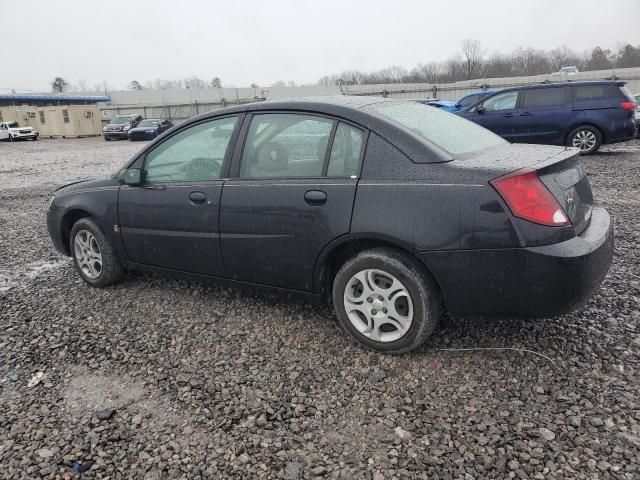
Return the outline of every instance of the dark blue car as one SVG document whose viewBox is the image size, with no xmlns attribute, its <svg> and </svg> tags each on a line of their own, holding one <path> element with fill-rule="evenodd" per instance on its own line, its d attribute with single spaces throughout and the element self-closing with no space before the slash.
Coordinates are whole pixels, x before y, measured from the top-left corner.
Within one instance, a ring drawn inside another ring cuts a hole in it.
<svg viewBox="0 0 640 480">
<path fill-rule="evenodd" d="M 485 127 L 512 142 L 566 145 L 580 148 L 582 154 L 594 153 L 601 145 L 626 141 L 635 138 L 636 128 L 634 117 L 637 105 L 633 96 L 621 81 L 597 81 L 595 82 L 577 82 L 515 87 L 502 90 L 486 98 L 458 114 Z"/>
</svg>

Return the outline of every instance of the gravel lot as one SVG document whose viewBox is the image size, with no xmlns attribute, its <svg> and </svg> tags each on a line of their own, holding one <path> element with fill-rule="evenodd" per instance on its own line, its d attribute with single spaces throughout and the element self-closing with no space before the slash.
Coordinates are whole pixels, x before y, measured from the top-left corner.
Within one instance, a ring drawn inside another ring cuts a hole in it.
<svg viewBox="0 0 640 480">
<path fill-rule="evenodd" d="M 551 320 L 490 322 L 446 321 L 422 350 L 406 356 L 385 356 L 360 350 L 339 332 L 330 309 L 242 292 L 133 273 L 119 286 L 102 290 L 92 289 L 79 280 L 69 259 L 57 255 L 49 241 L 44 218 L 51 189 L 60 183 L 109 173 L 141 147 L 141 143 L 105 142 L 99 138 L 0 144 L 0 478 L 79 478 L 72 467 L 75 462 L 94 462 L 83 478 L 138 479 L 191 478 L 346 478 L 528 479 L 640 478 L 640 141 L 612 147 L 584 160 L 597 198 L 615 218 L 616 256 L 602 288 L 580 312 Z M 488 347 L 519 350 L 449 351 L 445 349 L 483 349 Z"/>
</svg>

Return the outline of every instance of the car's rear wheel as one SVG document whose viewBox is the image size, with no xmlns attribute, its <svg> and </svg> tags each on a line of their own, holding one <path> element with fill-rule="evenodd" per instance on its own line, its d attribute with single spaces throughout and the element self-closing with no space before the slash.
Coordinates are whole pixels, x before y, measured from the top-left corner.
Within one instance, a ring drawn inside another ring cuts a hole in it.
<svg viewBox="0 0 640 480">
<path fill-rule="evenodd" d="M 441 315 L 441 304 L 440 293 L 433 279 L 408 256 L 391 249 L 381 248 L 364 251 L 346 262 L 339 270 L 334 280 L 332 296 L 334 306 L 340 325 L 348 333 L 360 344 L 372 350 L 391 353 L 403 353 L 415 349 L 425 341 L 435 328 Z"/>
<path fill-rule="evenodd" d="M 581 155 L 587 155 L 596 152 L 602 144 L 602 134 L 597 128 L 585 125 L 573 130 L 569 135 L 567 145 L 579 148 Z"/>
<path fill-rule="evenodd" d="M 70 235 L 70 248 L 76 269 L 85 282 L 95 287 L 103 287 L 118 282 L 123 277 L 124 271 L 122 266 L 114 251 L 112 244 L 93 219 L 86 217 L 79 220 L 73 225 Z"/>
</svg>

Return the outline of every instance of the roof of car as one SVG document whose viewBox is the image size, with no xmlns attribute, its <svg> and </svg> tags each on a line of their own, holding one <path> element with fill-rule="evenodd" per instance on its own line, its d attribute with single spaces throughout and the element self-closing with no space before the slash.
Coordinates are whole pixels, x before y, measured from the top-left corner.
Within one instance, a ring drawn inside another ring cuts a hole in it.
<svg viewBox="0 0 640 480">
<path fill-rule="evenodd" d="M 566 86 L 578 86 L 601 85 L 613 85 L 622 86 L 626 84 L 626 81 L 614 80 L 599 80 L 597 81 L 568 81 L 544 83 L 510 87 L 499 90 L 500 93 L 509 91 L 542 88 L 546 88 Z"/>
</svg>

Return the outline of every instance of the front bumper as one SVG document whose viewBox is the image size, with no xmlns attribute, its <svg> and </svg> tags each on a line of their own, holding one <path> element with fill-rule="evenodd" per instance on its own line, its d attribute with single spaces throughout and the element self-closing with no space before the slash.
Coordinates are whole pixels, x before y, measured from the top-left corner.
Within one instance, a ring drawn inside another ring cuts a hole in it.
<svg viewBox="0 0 640 480">
<path fill-rule="evenodd" d="M 25 133 L 11 133 L 11 136 L 15 139 L 30 139 L 37 138 L 39 134 L 40 133 L 33 131 L 35 132 Z"/>
<path fill-rule="evenodd" d="M 558 316 L 574 310 L 587 301 L 606 275 L 612 260 L 614 244 L 613 226 L 609 214 L 604 208 L 594 206 L 590 224 L 580 235 L 564 242 L 545 246 L 509 249 L 426 252 L 417 255 L 430 270 L 439 284 L 449 313 L 454 317 L 511 318 L 537 318 Z"/>
<path fill-rule="evenodd" d="M 128 131 L 104 131 L 103 134 L 104 137 L 112 138 L 116 139 L 127 139 L 128 137 Z"/>
<path fill-rule="evenodd" d="M 128 139 L 134 141 L 155 139 L 158 135 L 158 133 L 154 131 L 155 132 L 130 132 L 128 135 Z"/>
<path fill-rule="evenodd" d="M 46 215 L 48 232 L 56 250 L 66 256 L 70 256 L 70 253 L 67 247 L 67 242 L 63 237 L 62 218 L 63 210 L 49 209 Z"/>
</svg>

